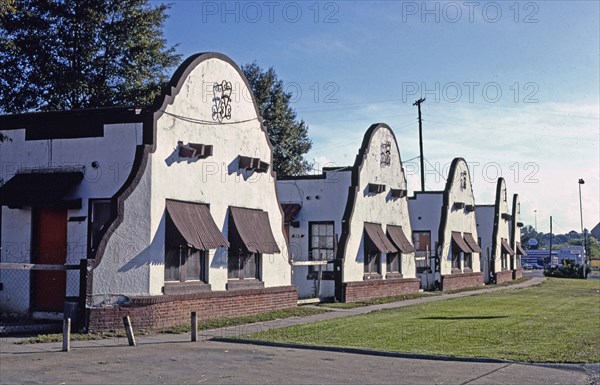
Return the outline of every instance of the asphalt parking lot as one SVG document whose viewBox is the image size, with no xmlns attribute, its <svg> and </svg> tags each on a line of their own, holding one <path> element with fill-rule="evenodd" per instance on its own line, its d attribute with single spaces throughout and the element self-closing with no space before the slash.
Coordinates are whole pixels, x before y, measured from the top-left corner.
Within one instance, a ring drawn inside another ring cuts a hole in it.
<svg viewBox="0 0 600 385">
<path fill-rule="evenodd" d="M 585 384 L 592 383 L 588 375 L 597 368 L 579 366 L 556 368 L 514 363 L 484 363 L 411 359 L 302 349 L 248 345 L 211 341 L 187 342 L 188 335 L 142 337 L 137 347 L 129 347 L 123 340 L 109 340 L 85 342 L 74 342 L 72 352 L 61 352 L 59 343 L 27 345 L 18 352 L 9 352 L 4 349 L 10 341 L 3 341 L 0 351 L 0 383 L 5 384 L 41 383 L 68 384 L 161 384 L 181 383 L 232 384 L 399 384 Z"/>
</svg>

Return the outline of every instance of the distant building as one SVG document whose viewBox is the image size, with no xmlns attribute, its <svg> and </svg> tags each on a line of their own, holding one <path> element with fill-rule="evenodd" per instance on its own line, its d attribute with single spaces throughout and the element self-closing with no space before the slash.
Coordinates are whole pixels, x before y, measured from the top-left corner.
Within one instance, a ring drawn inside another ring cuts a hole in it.
<svg viewBox="0 0 600 385">
<path fill-rule="evenodd" d="M 596 240 L 600 240 L 600 221 L 590 232 L 590 233 Z"/>
</svg>

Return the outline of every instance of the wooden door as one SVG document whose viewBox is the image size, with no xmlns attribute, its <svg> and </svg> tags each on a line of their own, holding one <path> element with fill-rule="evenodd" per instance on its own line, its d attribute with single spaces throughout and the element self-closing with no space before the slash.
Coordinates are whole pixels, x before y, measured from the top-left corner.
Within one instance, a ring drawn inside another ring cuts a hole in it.
<svg viewBox="0 0 600 385">
<path fill-rule="evenodd" d="M 34 263 L 64 265 L 66 261 L 67 243 L 67 209 L 43 208 L 37 210 L 34 221 Z M 33 274 L 32 288 L 33 292 L 33 310 L 40 311 L 62 312 L 66 293 L 66 270 L 35 270 Z"/>
</svg>

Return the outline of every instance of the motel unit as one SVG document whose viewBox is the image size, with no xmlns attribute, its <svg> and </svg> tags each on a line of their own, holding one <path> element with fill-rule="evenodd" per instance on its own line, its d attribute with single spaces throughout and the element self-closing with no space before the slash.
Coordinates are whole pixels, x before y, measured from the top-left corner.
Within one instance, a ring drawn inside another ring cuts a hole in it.
<svg viewBox="0 0 600 385">
<path fill-rule="evenodd" d="M 451 163 L 444 191 L 417 191 L 408 201 L 412 231 L 412 238 L 417 252 L 417 271 L 422 289 L 428 290 L 441 289 L 447 291 L 472 286 L 478 286 L 484 284 L 480 266 L 480 257 L 481 249 L 478 242 L 478 232 L 475 215 L 475 202 L 468 165 L 463 158 L 455 158 Z"/>
<path fill-rule="evenodd" d="M 0 199 L 1 284 L 0 307 L 1 312 L 43 317 L 62 317 L 65 301 L 76 305 L 80 325 L 89 330 L 118 329 L 123 315 L 130 315 L 139 328 L 159 328 L 188 322 L 190 311 L 197 311 L 205 318 L 235 316 L 296 306 L 297 292 L 291 284 L 291 270 L 281 208 L 278 202 L 272 163 L 272 148 L 248 82 L 238 66 L 226 56 L 215 52 L 192 55 L 177 69 L 167 87 L 153 105 L 128 108 L 110 108 L 0 116 L 0 132 L 9 138 L 0 145 L 1 176 Z"/>
<path fill-rule="evenodd" d="M 406 180 L 398 146 L 394 133 L 388 125 L 381 123 L 370 126 L 366 132 L 354 164 L 348 167 L 324 168 L 322 174 L 287 178 L 278 180 L 277 187 L 279 198 L 285 213 L 285 223 L 290 245 L 290 253 L 293 266 L 293 283 L 298 289 L 300 298 L 333 299 L 344 302 L 353 302 L 371 298 L 398 295 L 417 292 L 419 287 L 415 274 L 414 248 L 409 239 L 411 231 L 408 209 Z"/>
</svg>

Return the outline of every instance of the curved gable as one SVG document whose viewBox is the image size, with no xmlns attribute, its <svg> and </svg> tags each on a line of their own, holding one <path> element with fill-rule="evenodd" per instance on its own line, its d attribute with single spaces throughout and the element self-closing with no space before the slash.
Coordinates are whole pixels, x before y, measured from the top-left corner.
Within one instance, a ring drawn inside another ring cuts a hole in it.
<svg viewBox="0 0 600 385">
<path fill-rule="evenodd" d="M 379 123 L 371 125 L 365 134 L 354 164 L 352 168 L 352 182 L 348 192 L 348 198 L 343 220 L 342 235 L 340 241 L 339 257 L 345 260 L 344 281 L 362 280 L 362 265 L 355 264 L 355 259 L 361 259 L 356 253 L 360 254 L 364 222 L 380 223 L 385 232 L 387 225 L 402 226 L 405 234 L 411 234 L 406 191 L 407 185 L 398 144 L 392 130 L 387 124 Z M 371 192 L 375 186 L 385 186 L 381 192 Z"/>
<path fill-rule="evenodd" d="M 478 237 L 475 209 L 475 202 L 469 168 L 465 158 L 458 157 L 453 159 L 449 171 L 445 189 L 443 195 L 443 202 L 441 219 L 438 238 L 441 246 L 441 256 L 442 272 L 450 271 L 451 265 L 448 260 L 451 252 L 451 234 L 453 231 L 463 233 L 470 233 L 476 241 Z M 475 266 L 477 265 L 478 259 L 474 259 Z"/>
</svg>

